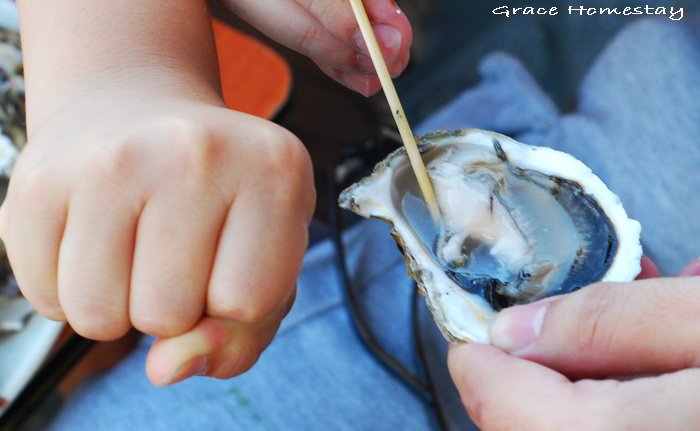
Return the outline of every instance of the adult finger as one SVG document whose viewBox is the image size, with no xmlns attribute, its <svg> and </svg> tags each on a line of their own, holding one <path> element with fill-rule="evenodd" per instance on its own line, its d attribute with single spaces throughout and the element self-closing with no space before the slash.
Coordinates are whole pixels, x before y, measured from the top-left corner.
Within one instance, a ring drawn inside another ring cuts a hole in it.
<svg viewBox="0 0 700 431">
<path fill-rule="evenodd" d="M 687 277 L 694 276 L 699 276 L 700 274 L 700 259 L 697 259 L 687 265 L 679 274 L 679 276 L 683 276 Z"/>
<path fill-rule="evenodd" d="M 565 416 L 574 414 L 575 410 L 564 411 L 566 404 L 562 402 L 565 397 L 572 397 L 575 389 L 565 377 L 540 365 L 512 357 L 490 346 L 471 345 L 450 346 L 448 364 L 451 376 L 460 394 L 463 403 L 473 421 L 483 430 L 552 430 L 563 429 L 551 419 L 554 412 Z"/>
<path fill-rule="evenodd" d="M 640 279 L 655 278 L 660 276 L 660 272 L 658 268 L 654 262 L 649 258 L 645 256 L 642 256 L 640 264 L 641 270 L 639 274 L 635 279 Z"/>
<path fill-rule="evenodd" d="M 646 279 L 628 283 L 597 283 L 569 295 L 503 310 L 496 318 L 490 332 L 493 345 L 515 355 L 535 361 L 574 377 L 618 376 L 662 373 L 700 365 L 700 347 L 696 341 L 700 335 L 700 327 L 697 323 L 697 315 L 700 310 L 700 277 Z"/>
<path fill-rule="evenodd" d="M 602 381 L 583 380 L 573 383 L 557 372 L 535 363 L 510 356 L 490 346 L 476 345 L 451 346 L 448 359 L 450 372 L 460 394 L 465 407 L 474 421 L 485 431 L 498 430 L 550 430 L 573 429 L 600 430 L 630 429 L 641 430 L 680 430 L 693 428 L 700 418 L 700 411 L 696 408 L 700 393 L 700 370 L 685 370 L 663 376 L 643 378 L 622 382 L 612 380 Z"/>
</svg>

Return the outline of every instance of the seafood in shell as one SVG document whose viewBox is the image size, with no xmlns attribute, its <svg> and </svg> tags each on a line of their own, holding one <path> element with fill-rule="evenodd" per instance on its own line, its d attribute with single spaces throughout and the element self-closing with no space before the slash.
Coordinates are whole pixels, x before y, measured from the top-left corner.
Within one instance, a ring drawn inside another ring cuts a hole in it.
<svg viewBox="0 0 700 431">
<path fill-rule="evenodd" d="M 419 138 L 420 149 L 435 191 L 441 218 L 439 225 L 434 222 L 423 200 L 404 149 L 396 150 L 376 166 L 372 174 L 345 190 L 340 197 L 340 205 L 363 216 L 384 219 L 392 228 L 392 235 L 404 253 L 409 273 L 415 280 L 444 336 L 452 342 L 488 342 L 488 328 L 496 313 L 504 307 L 532 302 L 553 295 L 570 292 L 598 281 L 630 281 L 639 273 L 642 250 L 639 240 L 641 228 L 638 222 L 629 218 L 616 195 L 580 161 L 568 154 L 544 147 L 530 146 L 493 132 L 472 129 L 468 130 L 436 132 Z"/>
</svg>

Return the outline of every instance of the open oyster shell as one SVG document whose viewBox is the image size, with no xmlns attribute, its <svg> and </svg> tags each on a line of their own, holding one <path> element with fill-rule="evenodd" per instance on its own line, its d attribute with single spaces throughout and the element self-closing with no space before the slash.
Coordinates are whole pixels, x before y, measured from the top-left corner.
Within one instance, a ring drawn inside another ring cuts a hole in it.
<svg viewBox="0 0 700 431">
<path fill-rule="evenodd" d="M 589 168 L 570 155 L 548 148 L 526 145 L 500 134 L 479 130 L 432 133 L 419 139 L 422 154 L 434 187 L 442 219 L 438 227 L 433 222 L 422 198 L 404 149 L 394 152 L 376 166 L 372 174 L 345 190 L 340 197 L 340 205 L 363 216 L 383 219 L 392 226 L 392 235 L 404 252 L 409 273 L 415 280 L 444 336 L 452 342 L 488 342 L 488 328 L 497 311 L 511 305 L 531 302 L 549 296 L 572 291 L 597 281 L 630 281 L 639 273 L 642 250 L 639 242 L 640 224 L 628 217 L 619 200 Z"/>
</svg>

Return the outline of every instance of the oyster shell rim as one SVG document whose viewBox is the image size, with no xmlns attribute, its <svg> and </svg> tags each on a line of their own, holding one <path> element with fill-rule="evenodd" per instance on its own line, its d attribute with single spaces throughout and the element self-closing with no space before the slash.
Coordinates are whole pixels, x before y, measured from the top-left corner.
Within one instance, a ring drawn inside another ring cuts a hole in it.
<svg viewBox="0 0 700 431">
<path fill-rule="evenodd" d="M 618 241 L 618 248 L 607 271 L 599 281 L 616 282 L 632 281 L 639 273 L 642 250 L 640 241 L 641 225 L 635 220 L 628 217 L 619 199 L 588 166 L 570 154 L 547 147 L 535 146 L 519 142 L 505 135 L 480 129 L 464 129 L 460 130 L 439 130 L 417 137 L 420 152 L 425 153 L 446 139 L 454 139 L 453 143 L 467 142 L 492 148 L 494 138 L 501 145 L 509 160 L 519 168 L 530 169 L 577 183 L 585 193 L 595 199 L 614 227 Z M 451 342 L 489 342 L 488 328 L 495 315 L 495 311 L 484 308 L 485 301 L 472 298 L 465 305 L 469 306 L 470 322 L 454 322 L 454 313 L 465 313 L 464 310 L 451 310 L 450 303 L 442 298 L 452 292 L 427 286 L 436 282 L 435 276 L 411 251 L 412 244 L 404 238 L 404 228 L 392 216 L 390 212 L 373 210 L 373 205 L 361 207 L 356 199 L 364 188 L 371 184 L 380 184 L 387 171 L 408 158 L 405 149 L 400 147 L 376 165 L 371 174 L 349 187 L 340 194 L 339 205 L 366 217 L 381 219 L 390 226 L 392 236 L 401 249 L 407 264 L 407 272 L 415 281 L 444 337 Z"/>
</svg>

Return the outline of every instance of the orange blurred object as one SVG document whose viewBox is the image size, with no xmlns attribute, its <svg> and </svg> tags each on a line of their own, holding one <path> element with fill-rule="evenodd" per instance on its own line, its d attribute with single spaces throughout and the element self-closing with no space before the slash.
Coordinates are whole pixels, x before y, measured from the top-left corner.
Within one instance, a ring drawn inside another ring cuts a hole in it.
<svg viewBox="0 0 700 431">
<path fill-rule="evenodd" d="M 270 119 L 284 106 L 289 96 L 292 83 L 292 75 L 291 70 L 286 60 L 273 50 L 259 41 L 217 20 L 212 20 L 220 71 L 223 95 L 226 106 L 232 109 L 265 118 Z"/>
</svg>

